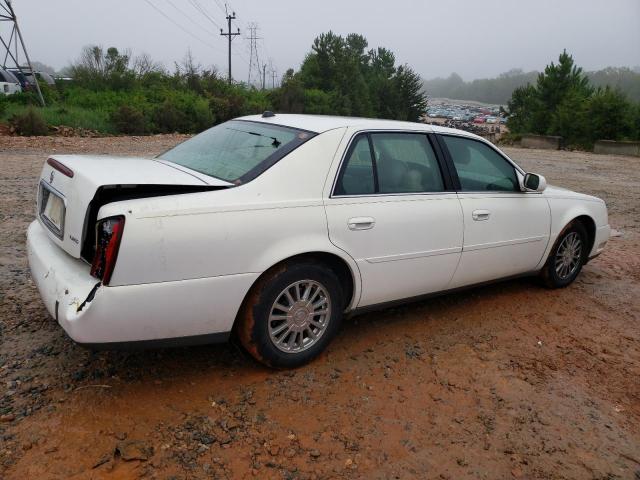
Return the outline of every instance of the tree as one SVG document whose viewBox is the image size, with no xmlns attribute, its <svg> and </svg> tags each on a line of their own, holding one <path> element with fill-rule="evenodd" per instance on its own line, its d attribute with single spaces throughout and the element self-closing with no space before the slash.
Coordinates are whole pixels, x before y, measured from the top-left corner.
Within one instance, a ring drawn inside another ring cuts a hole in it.
<svg viewBox="0 0 640 480">
<path fill-rule="evenodd" d="M 582 68 L 575 66 L 573 57 L 564 50 L 560 57 L 557 65 L 553 62 L 545 67 L 544 73 L 539 74 L 537 82 L 537 88 L 540 99 L 546 107 L 553 108 L 558 105 L 569 91 L 574 90 L 576 94 L 586 96 L 591 93 L 592 89 L 589 84 L 588 78 L 584 75 Z"/>
<path fill-rule="evenodd" d="M 130 51 L 120 53 L 117 48 L 113 47 L 108 48 L 106 52 L 101 46 L 94 45 L 84 47 L 80 57 L 69 69 L 72 77 L 77 81 L 89 87 L 97 90 L 106 86 L 116 89 L 122 89 L 130 87 L 135 74 L 129 69 L 130 57 Z"/>
<path fill-rule="evenodd" d="M 293 113 L 303 113 L 305 105 L 305 91 L 301 79 L 294 73 L 293 69 L 288 69 L 282 79 L 281 87 L 271 93 L 272 102 L 278 111 Z"/>
<path fill-rule="evenodd" d="M 632 138 L 635 134 L 638 139 L 638 134 L 634 125 L 634 112 L 639 106 L 634 106 L 620 90 L 615 90 L 608 87 L 602 88 L 598 88 L 589 100 L 585 109 L 585 113 L 588 119 L 590 139 L 598 139 L 619 140 L 623 138 Z"/>
<path fill-rule="evenodd" d="M 396 67 L 394 54 L 385 48 L 368 49 L 368 42 L 362 35 L 353 33 L 343 37 L 329 31 L 318 36 L 313 42 L 310 53 L 306 55 L 299 72 L 284 81 L 280 92 L 272 94 L 276 106 L 291 111 L 318 112 L 358 116 L 369 116 L 417 121 L 426 109 L 426 96 L 422 90 L 422 82 L 419 76 L 407 66 Z"/>
<path fill-rule="evenodd" d="M 508 126 L 511 131 L 516 133 L 533 132 L 532 112 L 539 111 L 536 88 L 531 85 L 526 85 L 515 89 L 510 100 L 508 102 L 506 112 L 508 115 Z"/>
<path fill-rule="evenodd" d="M 47 73 L 51 75 L 55 75 L 56 73 L 54 68 L 48 65 L 38 61 L 32 61 L 31 63 L 34 70 Z"/>
<path fill-rule="evenodd" d="M 143 53 L 134 58 L 133 65 L 133 70 L 137 76 L 141 77 L 145 77 L 154 74 L 162 73 L 166 73 L 164 68 L 162 64 L 154 61 L 150 55 L 146 53 Z"/>
<path fill-rule="evenodd" d="M 636 108 L 622 92 L 607 87 L 595 89 L 590 85 L 588 77 L 575 65 L 572 57 L 564 50 L 558 60 L 558 64 L 552 63 L 547 66 L 543 73 L 539 74 L 535 86 L 529 85 L 515 89 L 508 103 L 508 126 L 513 133 L 532 133 L 562 136 L 566 144 L 591 147 L 596 140 L 609 139 L 638 138 L 639 133 L 634 121 Z"/>
<path fill-rule="evenodd" d="M 426 112 L 427 102 L 426 98 L 422 91 L 422 81 L 419 75 L 412 70 L 408 65 L 398 67 L 396 74 L 393 78 L 394 85 L 396 89 L 397 101 L 396 113 L 394 118 L 402 120 L 417 121 Z"/>
</svg>

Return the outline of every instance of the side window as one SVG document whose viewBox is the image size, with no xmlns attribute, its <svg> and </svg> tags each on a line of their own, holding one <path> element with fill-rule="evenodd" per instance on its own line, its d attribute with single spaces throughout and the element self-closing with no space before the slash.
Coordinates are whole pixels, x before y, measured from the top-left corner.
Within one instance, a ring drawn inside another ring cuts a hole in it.
<svg viewBox="0 0 640 480">
<path fill-rule="evenodd" d="M 511 164 L 489 146 L 479 141 L 453 136 L 441 135 L 449 151 L 456 169 L 463 191 L 520 191 L 515 169 Z"/>
<path fill-rule="evenodd" d="M 356 195 L 371 194 L 375 193 L 375 185 L 372 158 L 368 139 L 366 135 L 359 135 L 351 146 L 341 174 L 336 186 L 335 193 L 338 195 Z"/>
<path fill-rule="evenodd" d="M 426 135 L 422 134 L 402 133 L 373 133 L 371 135 L 375 157 L 379 188 L 379 193 L 444 192 L 443 180 L 435 153 L 432 148 Z"/>
</svg>

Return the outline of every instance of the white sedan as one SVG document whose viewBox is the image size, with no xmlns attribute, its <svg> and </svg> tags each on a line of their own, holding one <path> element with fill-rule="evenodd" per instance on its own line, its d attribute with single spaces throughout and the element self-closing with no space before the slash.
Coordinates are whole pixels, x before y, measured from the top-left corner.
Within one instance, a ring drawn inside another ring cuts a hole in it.
<svg viewBox="0 0 640 480">
<path fill-rule="evenodd" d="M 37 218 L 28 228 L 28 255 L 32 276 L 48 310 L 75 342 L 99 348 L 181 345 L 224 341 L 234 332 L 247 350 L 258 360 L 273 367 L 295 367 L 318 355 L 337 332 L 343 315 L 509 277 L 537 274 L 549 288 L 570 285 L 588 260 L 601 252 L 610 235 L 606 205 L 598 198 L 547 185 L 543 176 L 525 172 L 489 142 L 466 132 L 423 124 L 351 118 L 264 113 L 217 125 L 153 159 L 100 156 L 54 155 L 45 162 L 38 187 Z"/>
</svg>

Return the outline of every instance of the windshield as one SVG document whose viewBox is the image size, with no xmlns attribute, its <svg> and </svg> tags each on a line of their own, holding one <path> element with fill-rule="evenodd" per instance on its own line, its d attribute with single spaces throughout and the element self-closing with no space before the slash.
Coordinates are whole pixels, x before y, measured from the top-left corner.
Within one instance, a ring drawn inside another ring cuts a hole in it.
<svg viewBox="0 0 640 480">
<path fill-rule="evenodd" d="M 259 175 L 301 144 L 316 135 L 302 130 L 250 121 L 234 120 L 216 126 L 178 145 L 174 148 L 156 157 L 180 165 L 204 174 L 237 184 L 246 183 Z"/>
</svg>

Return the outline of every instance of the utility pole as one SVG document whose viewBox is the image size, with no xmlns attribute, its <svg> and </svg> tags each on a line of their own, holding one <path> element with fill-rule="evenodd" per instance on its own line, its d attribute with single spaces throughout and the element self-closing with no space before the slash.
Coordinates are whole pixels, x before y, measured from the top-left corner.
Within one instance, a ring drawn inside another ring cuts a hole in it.
<svg viewBox="0 0 640 480">
<path fill-rule="evenodd" d="M 273 90 L 275 88 L 276 70 L 274 69 L 271 70 L 272 82 L 272 86 Z"/>
<path fill-rule="evenodd" d="M 234 37 L 240 35 L 240 30 L 238 27 L 237 32 L 231 32 L 231 21 L 236 18 L 235 12 L 232 12 L 232 15 L 227 15 L 226 18 L 228 22 L 228 32 L 226 33 L 223 32 L 223 29 L 220 30 L 220 35 L 228 37 L 228 83 L 231 84 L 232 82 L 231 57 L 231 43 Z"/>
<path fill-rule="evenodd" d="M 0 26 L 5 22 L 10 23 L 10 33 L 8 37 L 4 36 L 2 30 L 0 30 L 0 40 L 5 54 L 2 65 L 5 69 L 7 66 L 7 62 L 10 58 L 13 65 L 25 76 L 30 75 L 33 80 L 41 105 L 44 107 L 45 103 L 40 89 L 38 80 L 33 69 L 18 23 L 17 18 L 13 9 L 11 0 L 0 0 Z M 27 63 L 26 67 L 20 65 L 20 50 L 23 54 Z"/>
<path fill-rule="evenodd" d="M 262 85 L 262 90 L 265 90 L 266 86 L 266 69 L 267 65 L 263 63 Z"/>
</svg>

